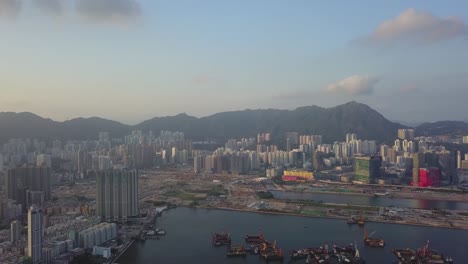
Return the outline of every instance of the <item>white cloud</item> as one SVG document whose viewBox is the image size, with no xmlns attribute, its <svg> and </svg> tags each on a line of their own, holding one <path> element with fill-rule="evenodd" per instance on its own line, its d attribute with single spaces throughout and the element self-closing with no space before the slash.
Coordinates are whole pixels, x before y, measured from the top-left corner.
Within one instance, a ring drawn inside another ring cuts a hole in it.
<svg viewBox="0 0 468 264">
<path fill-rule="evenodd" d="M 395 18 L 382 22 L 366 40 L 376 43 L 374 42 L 390 42 L 402 40 L 407 40 L 422 43 L 430 43 L 455 38 L 468 33 L 468 28 L 460 18 L 452 16 L 445 18 L 439 18 L 430 13 L 419 11 L 411 8 L 404 11 Z"/>
<path fill-rule="evenodd" d="M 339 93 L 351 95 L 367 95 L 372 93 L 374 89 L 375 84 L 379 81 L 377 78 L 373 77 L 357 75 L 353 75 L 342 80 L 338 82 L 327 85 L 326 91 L 330 93 Z"/>
<path fill-rule="evenodd" d="M 76 11 L 84 17 L 94 21 L 101 22 L 113 22 L 115 21 L 120 22 L 124 21 L 125 22 L 132 20 L 140 16 L 141 12 L 141 8 L 139 3 L 135 0 L 76 0 Z"/>
<path fill-rule="evenodd" d="M 0 0 L 0 17 L 12 18 L 16 18 L 18 15 L 21 9 L 22 3 L 20 0 Z"/>
<path fill-rule="evenodd" d="M 63 5 L 63 1 L 65 0 L 34 0 L 33 2 L 36 7 L 40 9 L 47 15 L 56 16 L 60 16 L 62 15 L 64 10 Z"/>
</svg>

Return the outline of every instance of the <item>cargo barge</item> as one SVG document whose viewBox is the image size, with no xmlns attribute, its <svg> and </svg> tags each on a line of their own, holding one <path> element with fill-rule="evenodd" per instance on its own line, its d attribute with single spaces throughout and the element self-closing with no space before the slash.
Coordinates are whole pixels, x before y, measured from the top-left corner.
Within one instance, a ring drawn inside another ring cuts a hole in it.
<svg viewBox="0 0 468 264">
<path fill-rule="evenodd" d="M 367 231 L 365 231 L 364 238 L 364 243 L 366 246 L 373 247 L 385 247 L 385 243 L 384 239 L 380 238 L 374 238 L 370 237 L 367 233 Z M 374 232 L 370 234 L 372 235 L 376 232 L 374 230 Z"/>
<path fill-rule="evenodd" d="M 235 246 L 230 246 L 227 253 L 226 254 L 227 257 L 246 257 L 247 253 L 247 252 L 243 245 L 233 245 Z"/>
<path fill-rule="evenodd" d="M 453 261 L 451 257 L 447 257 L 430 248 L 429 246 L 429 242 L 428 240 L 424 247 L 420 248 L 417 251 L 417 255 L 419 261 L 420 259 L 423 263 L 440 264 L 453 264 Z"/>
<path fill-rule="evenodd" d="M 263 234 L 262 230 L 259 230 L 259 231 L 258 235 L 246 235 L 245 237 L 245 241 L 249 244 L 253 245 L 258 244 L 256 245 L 266 242 L 266 240 Z"/>
<path fill-rule="evenodd" d="M 306 263 L 312 264 L 343 263 L 347 263 L 362 264 L 366 262 L 359 256 L 359 252 L 356 246 L 351 244 L 343 247 L 334 245 L 331 251 L 327 243 L 322 247 L 316 248 L 309 248 L 302 250 L 293 251 L 291 255 L 291 259 L 294 260 L 303 258 L 304 255 L 306 255 Z"/>
<path fill-rule="evenodd" d="M 399 263 L 403 264 L 408 263 L 415 263 L 417 259 L 417 255 L 415 251 L 410 249 L 392 249 L 392 253 L 396 256 L 399 262 Z"/>
<path fill-rule="evenodd" d="M 230 234 L 228 233 L 214 233 L 212 236 L 212 240 L 213 246 L 220 246 L 229 245 L 231 242 Z"/>
<path fill-rule="evenodd" d="M 429 247 L 429 240 L 424 246 L 416 251 L 409 249 L 393 249 L 392 252 L 396 257 L 398 261 L 397 263 L 400 264 L 427 263 L 434 264 L 452 264 L 454 263 L 452 258 L 438 252 L 434 250 Z"/>
</svg>

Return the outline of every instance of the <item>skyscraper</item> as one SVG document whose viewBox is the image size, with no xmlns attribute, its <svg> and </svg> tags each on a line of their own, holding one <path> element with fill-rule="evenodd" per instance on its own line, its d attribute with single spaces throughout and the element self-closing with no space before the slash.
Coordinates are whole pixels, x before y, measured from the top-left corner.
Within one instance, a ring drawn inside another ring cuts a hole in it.
<svg viewBox="0 0 468 264">
<path fill-rule="evenodd" d="M 31 206 L 28 212 L 28 256 L 30 257 L 33 264 L 41 262 L 42 256 L 42 211 L 36 206 Z"/>
<path fill-rule="evenodd" d="M 15 220 L 11 222 L 10 227 L 10 240 L 11 244 L 16 245 L 20 237 L 21 229 L 21 225 L 19 221 L 17 220 Z"/>
<path fill-rule="evenodd" d="M 99 142 L 102 143 L 106 143 L 110 142 L 109 132 L 99 132 Z"/>
<path fill-rule="evenodd" d="M 409 140 L 414 140 L 414 129 L 399 129 L 398 132 L 398 138 L 404 140 L 404 139 Z"/>
<path fill-rule="evenodd" d="M 97 215 L 101 217 L 103 220 L 110 221 L 126 221 L 128 216 L 134 216 L 138 215 L 138 170 L 123 169 L 121 170 L 113 170 L 101 171 L 97 176 Z"/>
<path fill-rule="evenodd" d="M 19 203 L 22 204 L 23 208 L 26 208 L 27 202 L 26 198 L 27 191 L 42 192 L 45 201 L 49 200 L 51 196 L 50 181 L 51 169 L 45 166 L 23 166 L 25 167 L 20 167 L 9 169 L 6 179 L 6 186 L 7 198 L 15 200 Z"/>
<path fill-rule="evenodd" d="M 372 180 L 379 177 L 380 175 L 380 168 L 382 165 L 382 158 L 379 156 L 368 156 L 366 157 L 356 157 L 354 158 L 355 180 L 364 183 L 371 183 Z"/>
<path fill-rule="evenodd" d="M 462 140 L 463 138 L 462 143 L 464 144 L 468 144 L 468 136 L 463 136 Z"/>
<path fill-rule="evenodd" d="M 78 152 L 78 163 L 77 165 L 78 173 L 82 174 L 86 174 L 87 171 L 92 168 L 92 156 L 85 150 L 80 149 Z"/>
<path fill-rule="evenodd" d="M 424 153 L 415 153 L 412 155 L 413 159 L 413 164 L 412 181 L 412 185 L 414 186 L 418 186 L 419 182 L 419 176 L 420 168 L 424 167 L 426 162 Z"/>
<path fill-rule="evenodd" d="M 353 133 L 350 133 L 346 134 L 346 143 L 349 143 L 355 140 L 357 140 L 357 135 Z"/>
</svg>

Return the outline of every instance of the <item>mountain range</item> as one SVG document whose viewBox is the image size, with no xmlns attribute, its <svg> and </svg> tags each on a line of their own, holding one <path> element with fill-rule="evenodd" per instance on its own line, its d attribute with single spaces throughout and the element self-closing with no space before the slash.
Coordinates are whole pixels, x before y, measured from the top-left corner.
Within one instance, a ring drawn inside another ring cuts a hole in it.
<svg viewBox="0 0 468 264">
<path fill-rule="evenodd" d="M 406 127 L 398 123 L 390 121 L 373 109 L 366 105 L 353 101 L 336 107 L 326 108 L 315 106 L 300 107 L 294 110 L 263 109 L 223 112 L 200 118 L 182 114 L 171 116 L 153 118 L 133 126 L 97 117 L 85 118 L 77 118 L 62 122 L 56 121 L 26 112 L 21 113 L 5 112 L 0 112 L 0 143 L 12 138 L 31 138 L 73 140 L 96 139 L 100 131 L 108 131 L 112 137 L 122 137 L 137 129 L 144 131 L 152 131 L 158 133 L 162 130 L 185 132 L 187 138 L 198 140 L 212 139 L 222 142 L 230 138 L 236 138 L 256 136 L 257 133 L 270 132 L 274 140 L 284 140 L 284 132 L 293 131 L 305 134 L 322 134 L 324 142 L 343 141 L 346 133 L 357 133 L 360 139 L 372 139 L 382 142 L 396 137 L 398 129 Z M 416 133 L 427 134 L 450 131 L 451 124 L 446 124 L 445 128 L 441 130 L 434 129 L 437 125 L 426 123 L 416 128 Z M 455 125 L 457 132 L 468 131 L 468 123 L 459 122 Z"/>
</svg>

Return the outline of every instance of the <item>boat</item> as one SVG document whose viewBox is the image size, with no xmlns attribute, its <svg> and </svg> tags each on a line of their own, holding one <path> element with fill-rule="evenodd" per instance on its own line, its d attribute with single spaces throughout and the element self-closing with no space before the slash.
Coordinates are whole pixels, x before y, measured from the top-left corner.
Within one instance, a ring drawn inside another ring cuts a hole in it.
<svg viewBox="0 0 468 264">
<path fill-rule="evenodd" d="M 282 249 L 278 249 L 277 251 L 276 248 L 274 252 L 271 252 L 262 254 L 262 258 L 263 257 L 265 261 L 283 261 L 284 259 L 284 257 L 282 253 Z"/>
<path fill-rule="evenodd" d="M 233 245 L 235 246 L 230 246 L 226 254 L 227 257 L 246 257 L 247 253 L 245 252 L 247 252 L 243 245 Z"/>
<path fill-rule="evenodd" d="M 398 259 L 398 263 L 401 264 L 425 263 L 432 264 L 453 264 L 453 259 L 430 248 L 429 245 L 429 241 L 421 248 L 419 248 L 415 251 L 410 249 L 393 249 L 392 252 Z"/>
<path fill-rule="evenodd" d="M 228 233 L 216 233 L 212 235 L 212 240 L 213 246 L 221 246 L 230 244 L 231 242 L 230 234 Z"/>
<path fill-rule="evenodd" d="M 363 226 L 365 223 L 364 217 L 361 215 L 357 221 L 358 225 Z"/>
<path fill-rule="evenodd" d="M 416 252 L 414 250 L 408 249 L 392 249 L 392 253 L 396 256 L 401 263 L 412 263 L 416 262 L 417 256 Z"/>
<path fill-rule="evenodd" d="M 453 259 L 451 257 L 447 257 L 430 248 L 429 245 L 429 241 L 427 241 L 427 242 L 423 248 L 419 248 L 417 251 L 417 255 L 419 260 L 420 260 L 424 263 L 445 264 L 451 264 L 453 263 Z"/>
<path fill-rule="evenodd" d="M 351 244 L 344 247 L 342 247 L 334 245 L 333 247 L 334 251 L 333 251 L 335 255 L 343 253 L 351 255 L 355 255 L 355 247 Z"/>
<path fill-rule="evenodd" d="M 328 254 L 312 254 L 310 255 L 309 255 L 306 261 L 307 264 L 327 264 L 331 263 L 332 259 L 331 258 Z"/>
<path fill-rule="evenodd" d="M 166 235 L 166 231 L 164 229 L 160 229 L 158 227 L 155 231 L 156 235 L 163 236 L 161 235 Z"/>
<path fill-rule="evenodd" d="M 355 241 L 354 246 L 351 244 L 341 249 L 345 249 L 343 250 L 338 251 L 336 250 L 341 247 L 338 247 L 334 246 L 335 252 L 334 250 L 334 255 L 333 257 L 340 263 L 364 264 L 365 262 L 360 256 L 359 250 L 358 250 L 356 242 Z"/>
<path fill-rule="evenodd" d="M 385 246 L 385 242 L 383 239 L 379 238 L 373 238 L 369 236 L 368 235 L 366 230 L 365 229 L 364 239 L 364 243 L 366 246 L 375 247 L 383 247 Z M 371 235 L 375 233 L 375 231 L 371 234 Z"/>
<path fill-rule="evenodd" d="M 262 229 L 261 231 L 260 229 L 258 235 L 246 235 L 245 237 L 245 241 L 250 244 L 257 244 L 257 245 L 262 243 L 266 241 L 263 235 Z"/>
<path fill-rule="evenodd" d="M 310 253 L 310 250 L 306 248 L 307 249 L 292 250 L 290 256 L 290 257 L 292 260 L 307 259 Z"/>
<path fill-rule="evenodd" d="M 353 217 L 351 217 L 347 220 L 347 224 L 351 225 L 356 224 L 357 224 L 357 220 Z"/>
</svg>

